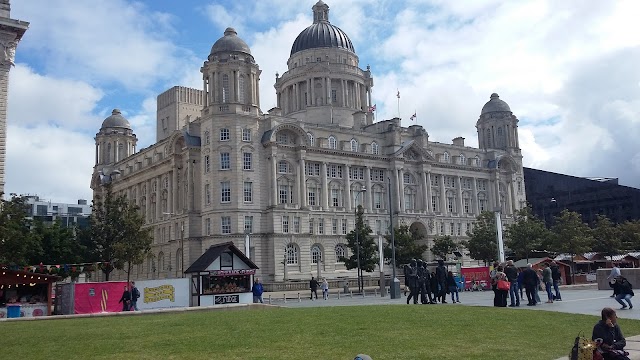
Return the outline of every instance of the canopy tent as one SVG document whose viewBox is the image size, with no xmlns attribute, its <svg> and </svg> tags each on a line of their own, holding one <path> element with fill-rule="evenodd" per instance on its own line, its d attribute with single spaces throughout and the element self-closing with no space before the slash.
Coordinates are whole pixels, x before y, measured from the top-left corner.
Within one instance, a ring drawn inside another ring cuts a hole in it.
<svg viewBox="0 0 640 360">
<path fill-rule="evenodd" d="M 59 280 L 59 276 L 42 274 L 19 270 L 13 270 L 2 268 L 0 271 L 0 291 L 6 291 L 11 289 L 30 288 L 40 284 L 47 284 L 47 315 L 51 315 L 51 310 L 52 300 L 51 296 L 52 290 L 52 284 Z"/>
</svg>

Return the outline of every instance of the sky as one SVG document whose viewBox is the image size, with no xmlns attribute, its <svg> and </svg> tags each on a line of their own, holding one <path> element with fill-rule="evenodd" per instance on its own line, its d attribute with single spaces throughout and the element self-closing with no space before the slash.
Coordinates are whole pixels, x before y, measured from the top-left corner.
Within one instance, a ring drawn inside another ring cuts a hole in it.
<svg viewBox="0 0 640 360">
<path fill-rule="evenodd" d="M 448 143 L 457 136 L 466 137 L 466 145 L 477 147 L 476 120 L 492 92 L 498 93 L 519 119 L 519 134 L 524 166 L 583 177 L 617 177 L 622 185 L 640 187 L 640 42 L 639 1 L 471 0 L 327 0 L 330 22 L 345 31 L 353 42 L 362 69 L 369 64 L 374 78 L 373 97 L 379 121 L 400 115 L 404 126 L 423 125 L 432 141 Z M 248 44 L 261 69 L 260 88 L 261 108 L 265 112 L 276 105 L 274 85 L 276 72 L 283 74 L 295 37 L 312 23 L 313 0 L 245 0 L 241 1 L 167 0 L 12 0 L 11 17 L 31 23 L 17 49 L 15 67 L 10 71 L 6 176 L 6 193 L 33 194 L 54 202 L 74 202 L 78 199 L 91 199 L 90 181 L 95 159 L 94 138 L 103 120 L 117 107 L 132 124 L 140 149 L 155 143 L 156 96 L 175 85 L 202 88 L 201 68 L 213 45 L 227 27 L 233 27 Z M 418 116 L 414 123 L 409 118 L 414 113 Z"/>
</svg>

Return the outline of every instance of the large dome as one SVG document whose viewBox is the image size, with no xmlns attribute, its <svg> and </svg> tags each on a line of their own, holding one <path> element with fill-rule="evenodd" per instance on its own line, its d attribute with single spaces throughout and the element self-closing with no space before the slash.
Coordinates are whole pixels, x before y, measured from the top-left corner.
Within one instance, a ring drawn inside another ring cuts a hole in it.
<svg viewBox="0 0 640 360">
<path fill-rule="evenodd" d="M 225 31 L 223 37 L 217 40 L 214 44 L 211 49 L 211 54 L 222 52 L 242 52 L 251 55 L 250 49 L 246 42 L 237 36 L 237 33 L 234 28 L 229 27 Z"/>
<path fill-rule="evenodd" d="M 107 117 L 103 122 L 101 127 L 102 129 L 107 128 L 122 128 L 131 129 L 131 125 L 121 114 L 120 109 L 114 109 L 111 116 Z"/>
<path fill-rule="evenodd" d="M 339 48 L 347 50 L 355 54 L 355 50 L 351 41 L 345 32 L 336 26 L 330 24 L 328 17 L 329 7 L 321 0 L 313 6 L 314 19 L 314 23 L 301 32 L 295 40 L 292 47 L 290 55 L 304 50 L 316 48 Z"/>
<path fill-rule="evenodd" d="M 509 105 L 504 101 L 500 99 L 498 93 L 494 93 L 490 96 L 490 100 L 482 107 L 481 115 L 488 113 L 495 112 L 511 112 Z"/>
</svg>

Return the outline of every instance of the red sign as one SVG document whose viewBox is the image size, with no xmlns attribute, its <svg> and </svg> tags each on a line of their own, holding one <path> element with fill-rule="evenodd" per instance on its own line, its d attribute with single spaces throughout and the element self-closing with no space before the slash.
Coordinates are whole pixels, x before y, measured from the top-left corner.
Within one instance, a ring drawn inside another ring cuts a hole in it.
<svg viewBox="0 0 640 360">
<path fill-rule="evenodd" d="M 465 288 L 468 288 L 467 284 L 471 285 L 475 281 L 477 281 L 485 286 L 485 289 L 490 283 L 490 271 L 488 266 L 483 267 L 461 267 L 461 273 L 463 277 L 464 275 L 465 281 Z"/>
<path fill-rule="evenodd" d="M 105 312 L 120 312 L 122 309 L 122 305 L 119 301 L 124 291 L 124 287 L 127 283 L 124 281 L 108 282 L 80 283 L 75 283 L 75 298 L 74 302 L 76 314 L 98 313 Z"/>
<path fill-rule="evenodd" d="M 228 276 L 249 275 L 254 275 L 256 271 L 255 269 L 243 269 L 239 270 L 221 270 L 211 271 L 210 274 L 212 276 L 218 276 L 223 277 Z"/>
</svg>

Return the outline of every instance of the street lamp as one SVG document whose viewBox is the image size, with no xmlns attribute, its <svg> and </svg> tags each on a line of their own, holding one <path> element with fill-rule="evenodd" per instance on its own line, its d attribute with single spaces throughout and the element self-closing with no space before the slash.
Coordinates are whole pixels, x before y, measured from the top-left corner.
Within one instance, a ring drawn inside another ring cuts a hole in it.
<svg viewBox="0 0 640 360">
<path fill-rule="evenodd" d="M 357 246 L 357 271 L 358 291 L 362 293 L 363 288 L 362 279 L 362 273 L 360 261 L 360 251 L 359 230 L 357 225 L 358 217 L 358 205 L 355 206 L 355 218 L 354 222 L 355 234 L 355 238 Z M 362 193 L 366 192 L 366 187 L 362 187 L 360 191 L 355 191 L 354 202 L 357 204 L 358 202 L 358 196 Z"/>
</svg>

